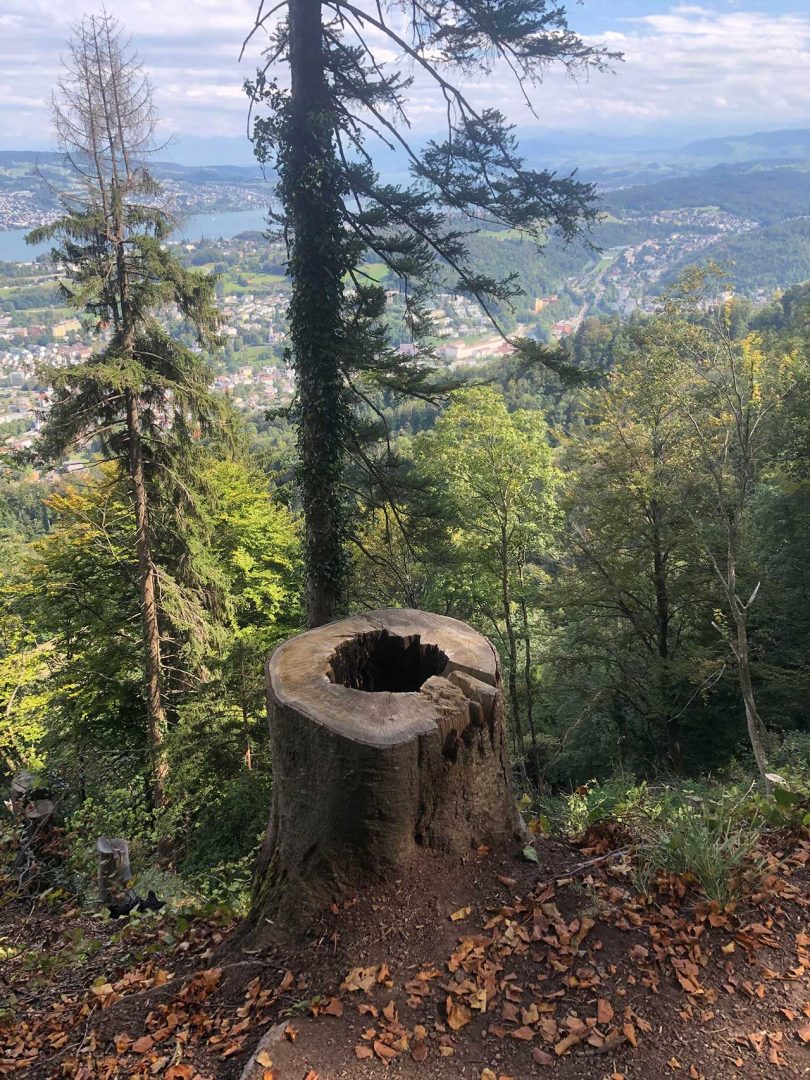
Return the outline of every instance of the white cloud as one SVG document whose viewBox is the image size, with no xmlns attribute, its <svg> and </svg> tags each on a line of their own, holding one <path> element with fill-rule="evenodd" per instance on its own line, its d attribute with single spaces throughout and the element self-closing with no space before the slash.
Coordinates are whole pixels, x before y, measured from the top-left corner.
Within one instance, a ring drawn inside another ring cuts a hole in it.
<svg viewBox="0 0 810 1080">
<path fill-rule="evenodd" d="M 531 95 L 541 122 L 547 127 L 592 128 L 619 134 L 668 126 L 756 128 L 810 124 L 810 13 L 769 15 L 766 0 L 747 0 L 751 10 L 729 10 L 727 6 L 674 5 L 668 11 L 617 22 L 600 40 L 626 54 L 613 75 L 595 74 L 577 84 L 552 71 Z M 181 0 L 159 4 L 151 0 L 107 0 L 107 8 L 124 21 L 155 83 L 158 105 L 167 127 L 191 134 L 242 135 L 248 107 L 240 86 L 256 65 L 260 52 L 256 41 L 240 66 L 237 56 L 255 17 L 255 0 Z M 86 0 L 65 0 L 57 6 L 43 0 L 0 0 L 0 74 L 5 92 L 0 108 L 0 136 L 8 146 L 16 135 L 48 139 L 49 123 L 45 101 L 59 73 L 59 58 L 72 27 L 84 14 Z M 520 124 L 532 121 L 508 75 L 496 68 L 489 77 L 469 85 L 470 96 L 480 105 L 496 104 Z M 440 126 L 445 109 L 440 95 L 419 75 L 413 89 L 413 121 L 417 131 L 430 132 Z M 571 23 L 576 29 L 578 8 L 571 6 Z"/>
</svg>

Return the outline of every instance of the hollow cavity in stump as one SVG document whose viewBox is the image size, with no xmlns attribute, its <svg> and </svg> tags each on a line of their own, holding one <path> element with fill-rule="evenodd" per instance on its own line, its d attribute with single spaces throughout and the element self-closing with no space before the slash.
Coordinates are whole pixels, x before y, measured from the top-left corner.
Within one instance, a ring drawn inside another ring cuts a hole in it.
<svg viewBox="0 0 810 1080">
<path fill-rule="evenodd" d="M 274 767 L 273 805 L 256 877 L 252 920 L 259 925 L 266 917 L 300 925 L 331 902 L 384 875 L 407 873 L 425 847 L 460 854 L 480 845 L 504 844 L 517 832 L 519 821 L 510 787 L 500 670 L 496 652 L 486 638 L 457 620 L 408 609 L 385 609 L 320 627 L 287 641 L 272 653 L 267 663 L 267 692 Z"/>
<path fill-rule="evenodd" d="M 358 634 L 339 645 L 331 657 L 328 675 L 333 683 L 366 692 L 388 692 L 401 693 L 418 691 L 429 677 L 442 674 L 449 660 L 437 644 L 421 644 L 419 633 L 408 638 L 392 634 L 385 629 Z"/>
</svg>

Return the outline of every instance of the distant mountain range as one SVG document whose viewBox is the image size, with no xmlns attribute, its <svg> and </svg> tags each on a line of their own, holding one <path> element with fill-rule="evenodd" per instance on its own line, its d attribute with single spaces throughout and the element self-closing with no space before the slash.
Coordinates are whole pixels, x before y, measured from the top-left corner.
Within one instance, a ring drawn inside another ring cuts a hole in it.
<svg viewBox="0 0 810 1080">
<path fill-rule="evenodd" d="M 774 160 L 786 160 L 805 161 L 810 160 L 810 130 L 806 129 L 754 133 L 746 136 L 731 136 L 720 138 L 704 139 L 687 144 L 682 150 L 685 155 L 711 159 L 715 162 L 744 162 Z"/>
<path fill-rule="evenodd" d="M 522 151 L 530 165 L 561 170 L 576 168 L 595 179 L 612 177 L 614 181 L 631 182 L 634 175 L 643 182 L 669 175 L 680 175 L 716 164 L 752 163 L 759 161 L 810 161 L 810 129 L 794 129 L 715 137 L 689 141 L 683 132 L 665 132 L 653 135 L 614 136 L 593 132 L 524 128 L 516 131 Z M 197 176 L 206 181 L 237 182 L 260 177 L 259 168 L 253 160 L 252 146 L 246 137 L 221 137 L 175 136 L 165 148 L 165 157 L 172 157 L 172 162 L 161 162 L 157 171 L 162 175 L 186 181 Z M 391 152 L 381 145 L 375 149 L 371 140 L 370 146 L 386 175 L 406 176 L 407 171 L 401 154 Z M 57 163 L 60 156 L 51 151 L 0 150 L 0 165 L 31 161 L 36 155 L 40 161 Z M 428 140 L 416 138 L 417 147 Z"/>
<path fill-rule="evenodd" d="M 623 211 L 633 211 L 647 214 L 683 208 L 714 207 L 767 226 L 790 218 L 810 215 L 810 160 L 790 163 L 776 160 L 752 164 L 716 165 L 687 176 L 627 187 L 604 194 L 605 208 L 617 214 Z"/>
<path fill-rule="evenodd" d="M 258 163 L 249 166 L 225 164 L 215 165 L 185 165 L 172 162 L 154 161 L 151 165 L 154 176 L 164 180 L 170 179 L 188 183 L 228 183 L 232 184 L 261 183 L 264 177 Z M 9 150 L 0 150 L 0 170 L 20 176 L 20 170 L 31 175 L 36 167 L 47 173 L 51 170 L 63 171 L 67 163 L 63 154 L 51 151 Z"/>
</svg>

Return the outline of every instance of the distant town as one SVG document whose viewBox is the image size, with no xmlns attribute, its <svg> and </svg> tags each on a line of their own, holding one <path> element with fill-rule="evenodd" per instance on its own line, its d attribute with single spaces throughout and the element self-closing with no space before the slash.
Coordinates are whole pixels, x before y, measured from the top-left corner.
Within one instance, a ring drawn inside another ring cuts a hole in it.
<svg viewBox="0 0 810 1080">
<path fill-rule="evenodd" d="M 628 315 L 652 310 L 661 281 L 685 258 L 707 252 L 724 237 L 741 237 L 759 227 L 755 220 L 710 207 L 626 213 L 620 227 L 641 239 L 582 252 L 580 272 L 556 275 L 553 250 L 539 255 L 526 246 L 514 249 L 532 270 L 539 260 L 557 282 L 555 290 L 523 297 L 504 319 L 510 334 L 554 342 L 575 333 L 587 315 Z M 186 263 L 219 274 L 217 289 L 223 316 L 223 347 L 211 358 L 214 370 L 213 388 L 231 398 L 236 408 L 250 416 L 290 402 L 294 385 L 284 357 L 288 292 L 284 272 L 285 248 L 256 232 L 230 238 L 178 244 Z M 48 408 L 51 390 L 42 371 L 81 363 L 105 337 L 75 315 L 58 292 L 59 269 L 42 257 L 28 264 L 0 264 L 0 428 L 6 448 L 29 448 Z M 455 372 L 507 356 L 513 348 L 474 301 L 449 289 L 436 292 L 432 311 L 434 356 Z M 218 209 L 229 200 L 240 208 L 264 206 L 267 191 L 217 183 L 188 189 L 189 185 L 167 180 L 166 188 L 177 210 Z M 404 355 L 416 351 L 405 330 L 403 297 L 381 263 L 369 263 L 365 272 L 386 286 L 389 328 L 393 345 Z M 27 228 L 49 218 L 21 192 L 0 192 L 0 224 Z M 503 243 L 496 234 L 487 237 L 493 259 L 501 253 Z M 181 338 L 187 331 L 175 313 L 166 313 Z M 769 295 L 763 287 L 752 298 L 763 302 Z"/>
</svg>

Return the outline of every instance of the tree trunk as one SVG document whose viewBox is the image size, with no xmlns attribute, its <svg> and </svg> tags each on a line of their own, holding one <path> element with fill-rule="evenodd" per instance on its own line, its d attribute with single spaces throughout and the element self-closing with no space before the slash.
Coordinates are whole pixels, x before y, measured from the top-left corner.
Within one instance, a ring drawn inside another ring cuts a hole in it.
<svg viewBox="0 0 810 1080">
<path fill-rule="evenodd" d="M 331 903 L 384 876 L 407 874 L 425 848 L 462 855 L 482 844 L 501 845 L 519 832 L 520 823 L 511 791 L 499 665 L 495 651 L 486 638 L 454 619 L 407 609 L 385 609 L 338 622 L 291 639 L 272 652 L 266 668 L 274 773 L 272 812 L 257 870 L 251 921 L 255 926 L 267 918 L 300 927 Z"/>
<path fill-rule="evenodd" d="M 298 437 L 301 462 L 301 488 L 305 522 L 308 624 L 314 628 L 332 620 L 340 608 L 346 572 L 344 511 L 342 489 L 348 409 L 338 353 L 342 336 L 343 278 L 346 268 L 341 202 L 325 78 L 320 0 L 289 0 L 291 94 L 291 149 L 282 184 L 283 197 L 293 223 L 289 270 L 292 286 L 289 320 L 293 362 L 297 378 L 299 414 Z"/>
<path fill-rule="evenodd" d="M 167 766 L 163 744 L 166 726 L 166 718 L 161 685 L 161 650 L 156 597 L 156 576 L 154 564 L 151 557 L 147 499 L 140 431 L 140 421 L 138 403 L 133 391 L 126 394 L 126 405 L 129 446 L 129 468 L 133 489 L 136 523 L 136 540 L 144 645 L 147 716 L 152 767 L 152 790 L 154 807 L 159 808 L 165 805 L 165 785 Z"/>
<path fill-rule="evenodd" d="M 770 796 L 773 786 L 767 776 L 769 769 L 764 740 L 764 726 L 758 712 L 750 671 L 749 650 L 747 635 L 747 611 L 739 610 L 740 604 L 735 596 L 732 601 L 734 610 L 736 633 L 736 640 L 732 642 L 732 650 L 737 663 L 738 678 L 745 709 L 748 733 L 758 770 L 765 785 L 766 793 Z"/>
<path fill-rule="evenodd" d="M 527 606 L 525 597 L 523 575 L 521 569 L 521 589 L 520 606 L 524 646 L 524 678 L 526 697 L 526 713 L 530 734 L 534 762 L 535 784 L 540 787 L 542 769 L 541 768 L 540 755 L 534 718 L 534 691 L 532 669 L 532 660 L 531 637 Z"/>
<path fill-rule="evenodd" d="M 680 727 L 677 715 L 672 714 L 674 704 L 671 700 L 669 662 L 669 629 L 670 617 L 668 584 L 666 572 L 667 558 L 662 546 L 659 522 L 659 508 L 656 500 L 651 503 L 651 514 L 653 523 L 654 563 L 654 582 L 656 601 L 656 628 L 659 663 L 659 694 L 667 741 L 667 753 L 673 768 L 677 773 L 683 770 L 683 759 L 680 738 Z"/>
<path fill-rule="evenodd" d="M 504 622 L 509 658 L 508 685 L 513 724 L 516 735 L 516 749 L 518 749 L 520 765 L 525 769 L 523 758 L 523 744 L 519 710 L 519 701 L 517 687 L 517 667 L 518 661 L 516 636 L 512 619 L 511 598 L 508 558 L 508 543 L 506 533 L 506 526 L 502 523 L 501 530 L 501 588 Z"/>
</svg>

